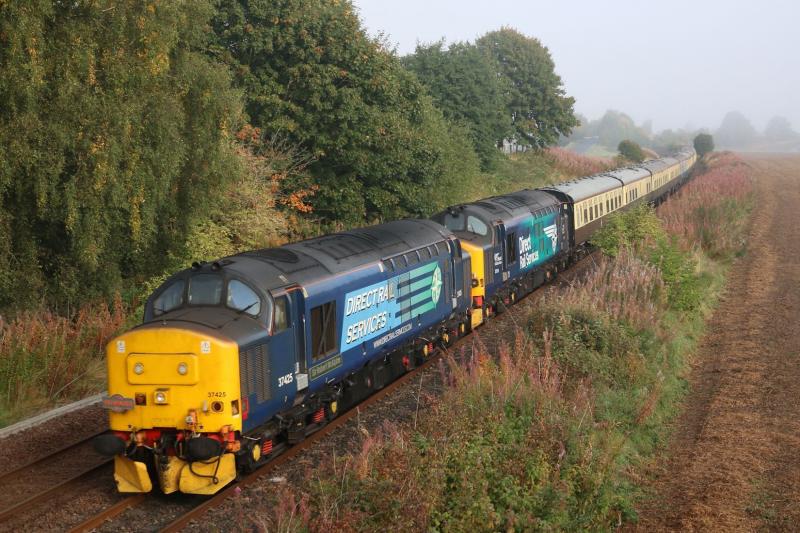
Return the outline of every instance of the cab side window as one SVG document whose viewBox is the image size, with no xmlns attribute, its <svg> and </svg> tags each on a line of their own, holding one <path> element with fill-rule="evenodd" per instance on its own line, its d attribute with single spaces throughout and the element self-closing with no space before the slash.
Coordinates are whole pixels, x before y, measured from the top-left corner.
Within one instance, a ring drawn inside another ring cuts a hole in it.
<svg viewBox="0 0 800 533">
<path fill-rule="evenodd" d="M 287 310 L 288 308 L 286 296 L 282 296 L 275 299 L 274 315 L 273 322 L 273 334 L 278 333 L 284 330 L 288 327 L 288 315 Z"/>
<path fill-rule="evenodd" d="M 312 357 L 315 361 L 333 353 L 336 349 L 336 313 L 335 300 L 316 307 L 311 310 L 311 345 Z"/>
<path fill-rule="evenodd" d="M 516 232 L 512 232 L 507 234 L 506 247 L 506 263 L 510 265 L 516 262 L 517 256 L 517 247 Z"/>
</svg>

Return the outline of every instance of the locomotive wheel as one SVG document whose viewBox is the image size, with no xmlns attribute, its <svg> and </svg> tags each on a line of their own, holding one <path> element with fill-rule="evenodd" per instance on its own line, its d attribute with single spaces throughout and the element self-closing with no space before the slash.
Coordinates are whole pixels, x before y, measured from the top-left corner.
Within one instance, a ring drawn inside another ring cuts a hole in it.
<svg viewBox="0 0 800 533">
<path fill-rule="evenodd" d="M 327 420 L 332 420 L 338 416 L 339 412 L 339 406 L 337 401 L 333 401 L 325 405 L 325 412 Z"/>
<path fill-rule="evenodd" d="M 262 458 L 261 449 L 261 440 L 253 441 L 248 439 L 239 454 L 237 454 L 237 462 L 240 470 L 245 473 L 250 473 L 258 467 Z"/>
</svg>

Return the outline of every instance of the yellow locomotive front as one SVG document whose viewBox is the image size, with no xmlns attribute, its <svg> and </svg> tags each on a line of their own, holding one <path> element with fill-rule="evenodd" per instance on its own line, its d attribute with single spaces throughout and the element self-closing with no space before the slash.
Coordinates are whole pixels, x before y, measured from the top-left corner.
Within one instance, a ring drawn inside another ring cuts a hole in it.
<svg viewBox="0 0 800 533">
<path fill-rule="evenodd" d="M 102 403 L 110 412 L 109 418 L 111 433 L 102 436 L 95 444 L 99 452 L 115 456 L 115 479 L 120 492 L 149 492 L 152 488 L 151 479 L 157 479 L 163 493 L 179 492 L 210 495 L 232 480 L 236 474 L 235 453 L 239 451 L 242 422 L 240 401 L 238 345 L 204 326 L 184 323 L 179 327 L 158 322 L 141 326 L 111 341 L 107 347 L 108 385 L 109 396 Z"/>
</svg>

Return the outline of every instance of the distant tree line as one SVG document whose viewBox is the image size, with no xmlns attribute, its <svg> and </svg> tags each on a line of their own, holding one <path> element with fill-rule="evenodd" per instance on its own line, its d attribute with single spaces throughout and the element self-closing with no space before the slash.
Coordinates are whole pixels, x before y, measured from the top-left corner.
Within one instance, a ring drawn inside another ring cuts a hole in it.
<svg viewBox="0 0 800 533">
<path fill-rule="evenodd" d="M 711 132 L 688 127 L 683 129 L 669 129 L 653 134 L 652 124 L 648 121 L 640 125 L 636 124 L 631 117 L 619 111 L 609 110 L 599 119 L 592 121 L 578 115 L 580 126 L 574 128 L 571 135 L 560 139 L 560 144 L 565 145 L 575 144 L 596 145 L 612 150 L 619 146 L 619 143 L 626 140 L 651 149 L 661 154 L 667 154 L 690 144 L 698 134 Z M 764 131 L 761 135 L 748 119 L 740 112 L 732 111 L 725 115 L 718 129 L 712 133 L 720 148 L 729 149 L 800 150 L 800 134 L 794 131 L 791 124 L 785 117 L 775 116 L 767 124 Z"/>
<path fill-rule="evenodd" d="M 190 235 L 226 210 L 226 189 L 262 164 L 264 146 L 284 146 L 303 160 L 302 170 L 283 180 L 265 173 L 266 187 L 275 189 L 327 227 L 348 226 L 386 218 L 425 215 L 469 193 L 498 156 L 496 144 L 507 137 L 535 148 L 552 144 L 578 124 L 548 51 L 538 41 L 509 28 L 491 32 L 472 43 L 424 45 L 409 57 L 399 58 L 380 38 L 369 37 L 349 0 L 192 0 L 154 4 L 132 1 L 60 2 L 35 0 L 0 4 L 0 252 L 0 307 L 74 303 L 118 290 L 122 280 L 157 275 L 198 253 Z"/>
</svg>

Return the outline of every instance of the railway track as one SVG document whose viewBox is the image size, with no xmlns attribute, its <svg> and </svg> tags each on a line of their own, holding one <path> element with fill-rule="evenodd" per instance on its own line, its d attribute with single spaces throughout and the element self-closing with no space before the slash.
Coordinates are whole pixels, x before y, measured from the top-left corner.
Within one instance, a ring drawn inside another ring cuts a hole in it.
<svg viewBox="0 0 800 533">
<path fill-rule="evenodd" d="M 89 478 L 110 464 L 113 460 L 101 457 L 91 450 L 91 440 L 103 432 L 99 432 L 86 438 L 64 446 L 42 457 L 38 458 L 0 475 L 0 486 L 3 490 L 0 494 L 0 525 L 20 514 L 33 510 L 36 506 L 60 493 L 69 486 Z M 59 478 L 53 475 L 55 465 L 67 475 Z M 46 481 L 51 479 L 57 479 L 47 486 Z"/>
</svg>

